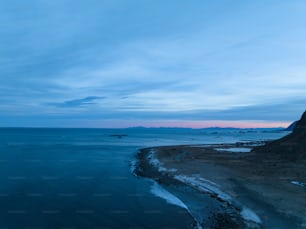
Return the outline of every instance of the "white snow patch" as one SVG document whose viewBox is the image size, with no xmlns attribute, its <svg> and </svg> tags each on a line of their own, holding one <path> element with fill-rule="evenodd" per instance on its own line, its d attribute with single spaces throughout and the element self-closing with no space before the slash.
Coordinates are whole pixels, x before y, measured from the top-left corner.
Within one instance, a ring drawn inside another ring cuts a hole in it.
<svg viewBox="0 0 306 229">
<path fill-rule="evenodd" d="M 219 198 L 225 201 L 230 202 L 231 202 L 232 198 L 227 194 L 220 190 L 219 186 L 218 186 L 213 182 L 210 181 L 203 178 L 194 177 L 190 177 L 181 175 L 175 175 L 174 178 L 197 189 L 201 191 L 209 193 L 214 194 Z"/>
<path fill-rule="evenodd" d="M 209 183 L 212 185 L 216 186 L 217 187 L 221 187 L 219 185 L 214 182 L 211 181 L 203 178 L 202 177 L 198 177 L 197 179 L 204 182 Z"/>
<path fill-rule="evenodd" d="M 240 213 L 241 215 L 245 220 L 254 222 L 260 224 L 261 222 L 261 220 L 257 214 L 250 209 L 245 207 L 244 207 Z"/>
<path fill-rule="evenodd" d="M 251 151 L 251 148 L 241 147 L 233 147 L 231 148 L 216 148 L 214 149 L 218 151 L 222 151 L 235 152 L 233 153 L 238 152 L 243 152 L 241 153 L 245 152 L 246 153 Z"/>
<path fill-rule="evenodd" d="M 169 204 L 175 205 L 188 210 L 187 206 L 178 198 L 166 190 L 157 183 L 155 181 L 151 187 L 151 193 L 158 197 L 159 197 L 166 200 Z"/>
<path fill-rule="evenodd" d="M 167 168 L 163 167 L 163 163 L 158 160 L 155 155 L 155 151 L 153 150 L 151 150 L 147 157 L 149 161 L 149 162 L 153 167 L 157 168 L 159 172 L 175 172 L 178 170 L 176 169 L 172 168 L 170 169 L 165 169 Z"/>
<path fill-rule="evenodd" d="M 306 188 L 306 183 L 305 183 L 298 181 L 291 181 L 290 183 L 298 186 Z"/>
<path fill-rule="evenodd" d="M 150 164 L 155 167 L 159 169 L 157 170 L 161 172 L 163 171 L 167 171 L 167 169 L 163 167 L 161 162 L 157 159 L 155 155 L 155 151 L 153 150 L 151 150 L 147 157 L 149 161 Z"/>
</svg>

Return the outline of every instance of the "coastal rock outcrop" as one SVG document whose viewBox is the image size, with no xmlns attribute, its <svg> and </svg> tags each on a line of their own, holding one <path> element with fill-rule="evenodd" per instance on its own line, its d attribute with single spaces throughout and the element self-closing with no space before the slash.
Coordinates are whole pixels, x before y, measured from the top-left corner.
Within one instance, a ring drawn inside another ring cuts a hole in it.
<svg viewBox="0 0 306 229">
<path fill-rule="evenodd" d="M 296 161 L 300 161 L 298 160 L 305 161 L 306 159 L 306 110 L 300 120 L 296 124 L 294 128 L 292 133 L 280 139 L 268 143 L 264 146 L 258 147 L 253 150 L 253 152 L 264 153 L 268 156 L 275 156 L 279 157 L 279 159 L 283 160 Z"/>
<path fill-rule="evenodd" d="M 299 121 L 295 121 L 289 125 L 285 130 L 286 131 L 293 131 L 295 129 L 296 125 L 298 122 Z"/>
</svg>

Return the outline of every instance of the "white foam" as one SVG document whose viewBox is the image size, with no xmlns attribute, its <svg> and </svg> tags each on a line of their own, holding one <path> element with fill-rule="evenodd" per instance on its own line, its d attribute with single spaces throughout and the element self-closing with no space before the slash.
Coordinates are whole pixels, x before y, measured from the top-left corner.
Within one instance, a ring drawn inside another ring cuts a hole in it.
<svg viewBox="0 0 306 229">
<path fill-rule="evenodd" d="M 251 209 L 244 207 L 240 213 L 243 218 L 244 219 L 248 221 L 251 221 L 259 224 L 260 222 L 261 224 L 261 220 L 256 213 L 251 210 Z"/>
<path fill-rule="evenodd" d="M 166 190 L 157 183 L 155 181 L 151 187 L 151 193 L 158 197 L 159 197 L 167 201 L 167 203 L 178 206 L 180 207 L 188 210 L 187 206 L 178 198 Z"/>
</svg>

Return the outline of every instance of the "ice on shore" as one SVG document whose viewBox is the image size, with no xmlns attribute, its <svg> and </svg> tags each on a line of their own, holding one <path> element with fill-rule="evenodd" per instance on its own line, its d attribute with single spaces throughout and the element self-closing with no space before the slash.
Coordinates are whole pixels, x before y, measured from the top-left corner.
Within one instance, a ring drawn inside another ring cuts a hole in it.
<svg viewBox="0 0 306 229">
<path fill-rule="evenodd" d="M 261 222 L 261 220 L 256 213 L 251 210 L 251 209 L 244 207 L 241 212 L 242 213 L 240 213 L 244 220 L 250 221 L 260 224 Z"/>
<path fill-rule="evenodd" d="M 178 198 L 166 190 L 158 184 L 159 183 L 154 182 L 151 188 L 151 193 L 158 197 L 159 197 L 167 201 L 167 203 L 178 206 L 185 209 L 188 209 L 186 205 Z"/>
<path fill-rule="evenodd" d="M 174 178 L 197 189 L 204 192 L 210 193 L 215 195 L 219 198 L 227 202 L 231 202 L 232 198 L 227 194 L 221 191 L 219 187 L 215 183 L 210 181 L 203 178 L 193 177 L 181 175 L 175 175 Z"/>
<path fill-rule="evenodd" d="M 233 147 L 231 148 L 215 148 L 215 150 L 220 151 L 226 151 L 236 153 L 236 152 L 239 153 L 239 152 L 244 153 L 244 152 L 247 153 L 251 151 L 251 148 L 241 147 Z"/>
<path fill-rule="evenodd" d="M 161 162 L 157 159 L 155 155 L 155 151 L 153 150 L 151 150 L 147 157 L 150 164 L 154 167 L 158 169 L 158 171 L 163 172 L 163 171 L 167 171 L 167 169 L 163 167 Z"/>
<path fill-rule="evenodd" d="M 136 172 L 137 164 L 137 160 L 131 160 L 129 164 L 130 166 L 130 171 L 133 175 L 137 176 L 135 170 Z"/>
<path fill-rule="evenodd" d="M 201 225 L 190 211 L 185 203 L 184 203 L 177 197 L 165 189 L 156 182 L 155 181 L 151 187 L 151 192 L 152 194 L 165 200 L 166 200 L 167 203 L 180 207 L 187 210 L 194 219 L 195 220 L 197 225 L 196 228 L 199 229 L 203 229 L 203 227 Z"/>
<path fill-rule="evenodd" d="M 155 151 L 153 150 L 151 150 L 147 157 L 149 162 L 153 167 L 157 168 L 159 172 L 174 172 L 178 170 L 175 169 L 166 169 L 161 162 L 157 159 L 155 155 Z"/>
<path fill-rule="evenodd" d="M 306 183 L 305 183 L 298 181 L 291 181 L 291 185 L 292 184 L 305 188 L 306 188 Z"/>
<path fill-rule="evenodd" d="M 218 185 L 211 181 L 198 177 L 191 177 L 180 175 L 176 175 L 178 176 L 174 176 L 174 178 L 197 189 L 204 192 L 213 194 L 224 201 L 225 201 L 232 204 L 233 200 L 231 196 L 225 193 L 220 189 Z M 245 207 L 243 207 L 240 213 L 244 220 L 253 222 L 257 223 L 261 223 L 261 221 L 257 214 L 250 209 Z"/>
<path fill-rule="evenodd" d="M 221 190 L 219 185 L 209 180 L 203 178 L 199 176 L 174 175 L 173 178 L 190 186 L 200 191 L 211 194 L 216 197 L 230 204 L 237 204 L 233 198 L 229 195 Z M 166 200 L 167 203 L 175 205 L 183 208 L 189 211 L 187 206 L 178 198 L 166 190 L 155 182 L 154 182 L 151 188 L 152 194 Z M 246 207 L 241 207 L 240 204 L 241 209 L 240 214 L 242 218 L 246 221 L 261 224 L 262 222 L 258 215 L 250 209 Z M 155 151 L 152 150 L 148 156 L 149 163 L 153 166 L 157 168 L 159 172 L 167 171 L 171 171 L 170 169 L 166 169 L 163 165 L 157 158 L 155 155 Z M 250 150 L 250 148 L 236 148 L 239 149 L 245 149 Z M 299 185 L 306 185 L 298 181 Z M 202 228 L 200 224 L 198 224 L 198 228 Z M 234 148 L 229 148 L 225 150 L 233 149 Z M 295 184 L 293 180 L 291 183 Z M 243 152 L 248 152 L 246 151 L 240 151 Z"/>
</svg>

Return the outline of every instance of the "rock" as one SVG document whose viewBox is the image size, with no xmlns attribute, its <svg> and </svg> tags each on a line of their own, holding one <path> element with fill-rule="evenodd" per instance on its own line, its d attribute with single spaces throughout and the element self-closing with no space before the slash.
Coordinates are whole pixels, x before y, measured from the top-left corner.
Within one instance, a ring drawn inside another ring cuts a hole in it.
<svg viewBox="0 0 306 229">
<path fill-rule="evenodd" d="M 295 129 L 296 125 L 298 122 L 299 121 L 294 121 L 293 123 L 289 125 L 286 129 L 283 130 L 285 131 L 293 131 Z"/>
<path fill-rule="evenodd" d="M 296 124 L 294 128 L 292 133 L 278 140 L 273 141 L 266 144 L 266 145 L 254 148 L 253 152 L 264 153 L 268 156 L 277 156 L 281 160 L 286 160 L 295 162 L 300 160 L 306 162 L 306 110 L 300 120 Z"/>
<path fill-rule="evenodd" d="M 306 111 L 305 111 L 301 118 L 297 123 L 295 127 L 293 132 L 297 134 L 300 133 L 304 133 L 305 135 L 306 129 Z"/>
<path fill-rule="evenodd" d="M 113 137 L 121 138 L 126 137 L 129 135 L 123 134 L 113 134 L 108 136 Z"/>
</svg>

